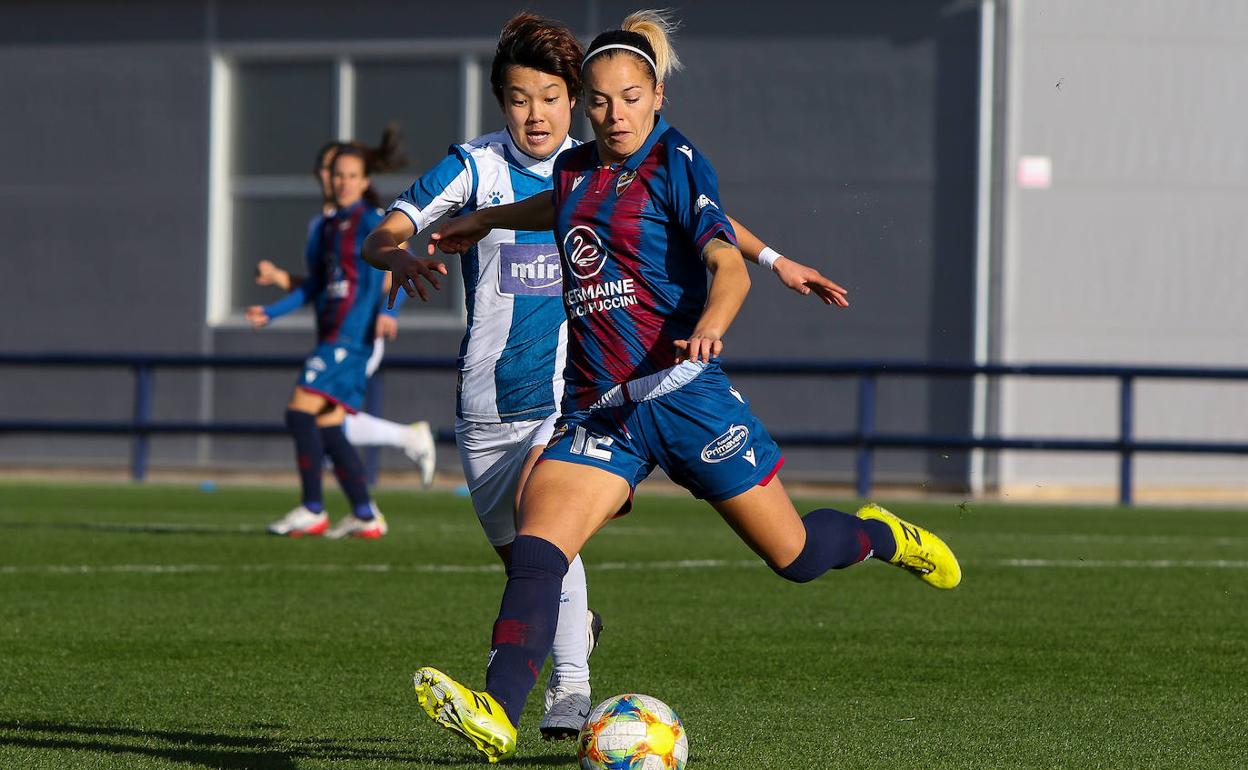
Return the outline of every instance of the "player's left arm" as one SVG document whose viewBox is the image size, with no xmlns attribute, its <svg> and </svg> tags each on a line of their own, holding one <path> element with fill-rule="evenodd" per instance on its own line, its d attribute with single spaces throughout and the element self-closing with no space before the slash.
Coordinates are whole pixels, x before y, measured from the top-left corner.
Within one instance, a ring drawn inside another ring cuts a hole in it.
<svg viewBox="0 0 1248 770">
<path fill-rule="evenodd" d="M 723 338 L 743 303 L 750 287 L 750 280 L 741 251 L 728 241 L 718 237 L 712 237 L 702 249 L 702 257 L 712 276 L 708 293 L 708 299 L 694 331 L 687 340 L 678 340 L 674 343 L 677 349 L 677 362 L 688 360 L 708 363 L 722 352 Z"/>
<path fill-rule="evenodd" d="M 799 294 L 806 295 L 813 291 L 825 304 L 848 308 L 847 291 L 838 284 L 825 277 L 817 270 L 782 255 L 770 248 L 740 222 L 728 215 L 729 221 L 734 229 L 742 255 L 748 260 L 771 268 L 783 284 Z"/>
</svg>

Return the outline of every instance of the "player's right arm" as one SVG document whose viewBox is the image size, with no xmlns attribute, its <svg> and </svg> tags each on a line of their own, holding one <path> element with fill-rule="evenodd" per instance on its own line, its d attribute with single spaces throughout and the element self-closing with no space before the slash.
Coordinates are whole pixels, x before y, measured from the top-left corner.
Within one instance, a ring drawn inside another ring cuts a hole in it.
<svg viewBox="0 0 1248 770">
<path fill-rule="evenodd" d="M 284 291 L 289 291 L 303 282 L 304 276 L 296 276 L 278 266 L 270 260 L 261 260 L 257 263 L 255 280 L 256 284 L 262 286 L 274 286 Z"/>
<path fill-rule="evenodd" d="M 446 253 L 462 253 L 485 237 L 491 230 L 498 229 L 537 231 L 552 230 L 555 223 L 555 209 L 553 193 L 539 193 L 519 202 L 500 206 L 494 206 L 446 221 L 431 237 L 428 254 L 433 255 L 435 247 Z"/>
<path fill-rule="evenodd" d="M 476 189 L 476 166 L 469 147 L 457 146 L 433 168 L 419 178 L 395 200 L 383 221 L 365 239 L 363 253 L 364 259 L 377 268 L 390 271 L 392 275 L 388 306 L 392 306 L 400 287 L 410 296 L 420 296 L 423 301 L 429 298 L 423 282 L 437 289 L 441 288 L 437 275 L 447 275 L 446 265 L 439 261 L 417 257 L 403 246 L 408 240 L 447 213 L 458 211 L 474 198 Z"/>
<path fill-rule="evenodd" d="M 325 288 L 324 266 L 320 258 L 321 248 L 321 227 L 314 227 L 310 232 L 305 251 L 305 258 L 308 270 L 307 277 L 301 280 L 282 298 L 266 306 L 257 305 L 248 307 L 245 312 L 245 319 L 257 330 L 271 321 L 294 310 L 303 305 L 316 299 Z"/>
<path fill-rule="evenodd" d="M 446 265 L 436 260 L 419 258 L 412 253 L 403 245 L 418 232 L 411 219 L 399 211 L 393 209 L 365 239 L 363 253 L 365 260 L 379 269 L 390 271 L 391 275 L 388 295 L 387 308 L 393 308 L 400 286 L 411 296 L 419 295 L 422 300 L 428 301 L 427 291 L 421 281 L 425 281 L 436 290 L 441 288 L 437 275 L 447 275 Z"/>
</svg>

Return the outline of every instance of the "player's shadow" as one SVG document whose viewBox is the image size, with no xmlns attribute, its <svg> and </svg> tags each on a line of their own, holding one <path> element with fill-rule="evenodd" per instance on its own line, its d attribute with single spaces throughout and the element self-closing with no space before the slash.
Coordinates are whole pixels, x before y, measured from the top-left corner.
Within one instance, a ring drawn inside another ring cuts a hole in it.
<svg viewBox="0 0 1248 770">
<path fill-rule="evenodd" d="M 163 524 L 121 523 L 117 524 L 97 522 L 10 522 L 0 524 L 0 529 L 57 530 L 71 530 L 123 534 L 175 535 L 200 536 L 239 536 L 253 538 L 266 532 L 260 527 L 225 528 L 209 526 Z"/>
<path fill-rule="evenodd" d="M 106 724 L 20 720 L 0 720 L 0 747 L 138 756 L 178 763 L 230 770 L 296 770 L 299 760 L 358 761 L 451 766 L 480 765 L 480 758 L 471 755 L 434 757 L 420 756 L 400 738 L 372 738 L 356 743 L 330 738 L 277 740 L 269 737 L 243 734 L 247 731 L 283 729 L 283 725 L 254 723 L 241 728 L 238 734 L 189 730 L 162 730 Z M 520 766 L 569 765 L 570 757 L 544 756 L 522 758 L 511 763 Z"/>
</svg>

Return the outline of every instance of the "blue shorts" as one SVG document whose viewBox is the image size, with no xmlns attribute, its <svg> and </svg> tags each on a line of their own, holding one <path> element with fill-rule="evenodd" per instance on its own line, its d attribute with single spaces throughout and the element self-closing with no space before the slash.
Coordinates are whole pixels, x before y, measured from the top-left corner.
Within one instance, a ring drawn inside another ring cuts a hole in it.
<svg viewBox="0 0 1248 770">
<path fill-rule="evenodd" d="M 779 447 L 751 411 L 747 400 L 733 388 L 718 365 L 710 366 L 681 388 L 650 400 L 590 410 L 583 410 L 562 416 L 543 455 L 542 460 L 557 460 L 600 468 L 625 479 L 632 489 L 658 465 L 675 482 L 690 490 L 695 496 L 712 502 L 730 499 L 772 479 L 783 462 Z"/>
<path fill-rule="evenodd" d="M 332 402 L 342 406 L 350 413 L 354 414 L 362 408 L 365 396 L 367 376 L 366 369 L 372 349 L 359 350 L 354 347 L 320 343 L 306 360 L 297 383 L 298 388 L 320 395 Z"/>
</svg>

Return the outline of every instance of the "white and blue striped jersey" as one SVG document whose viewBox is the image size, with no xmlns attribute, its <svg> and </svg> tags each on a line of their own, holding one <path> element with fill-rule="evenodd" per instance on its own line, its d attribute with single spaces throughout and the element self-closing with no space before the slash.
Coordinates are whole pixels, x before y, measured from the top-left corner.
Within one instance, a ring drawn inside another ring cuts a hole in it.
<svg viewBox="0 0 1248 770">
<path fill-rule="evenodd" d="M 553 413 L 562 397 L 567 335 L 559 254 L 552 232 L 494 230 L 461 258 L 468 322 L 458 358 L 459 374 L 457 416 L 466 421 L 494 423 L 541 419 Z M 412 184 L 389 208 L 407 215 L 419 233 L 447 212 L 458 214 L 519 201 L 551 190 L 554 159 L 562 151 L 579 143 L 569 136 L 557 152 L 545 159 L 532 158 L 516 147 L 506 129 L 452 147 L 446 158 Z"/>
</svg>

